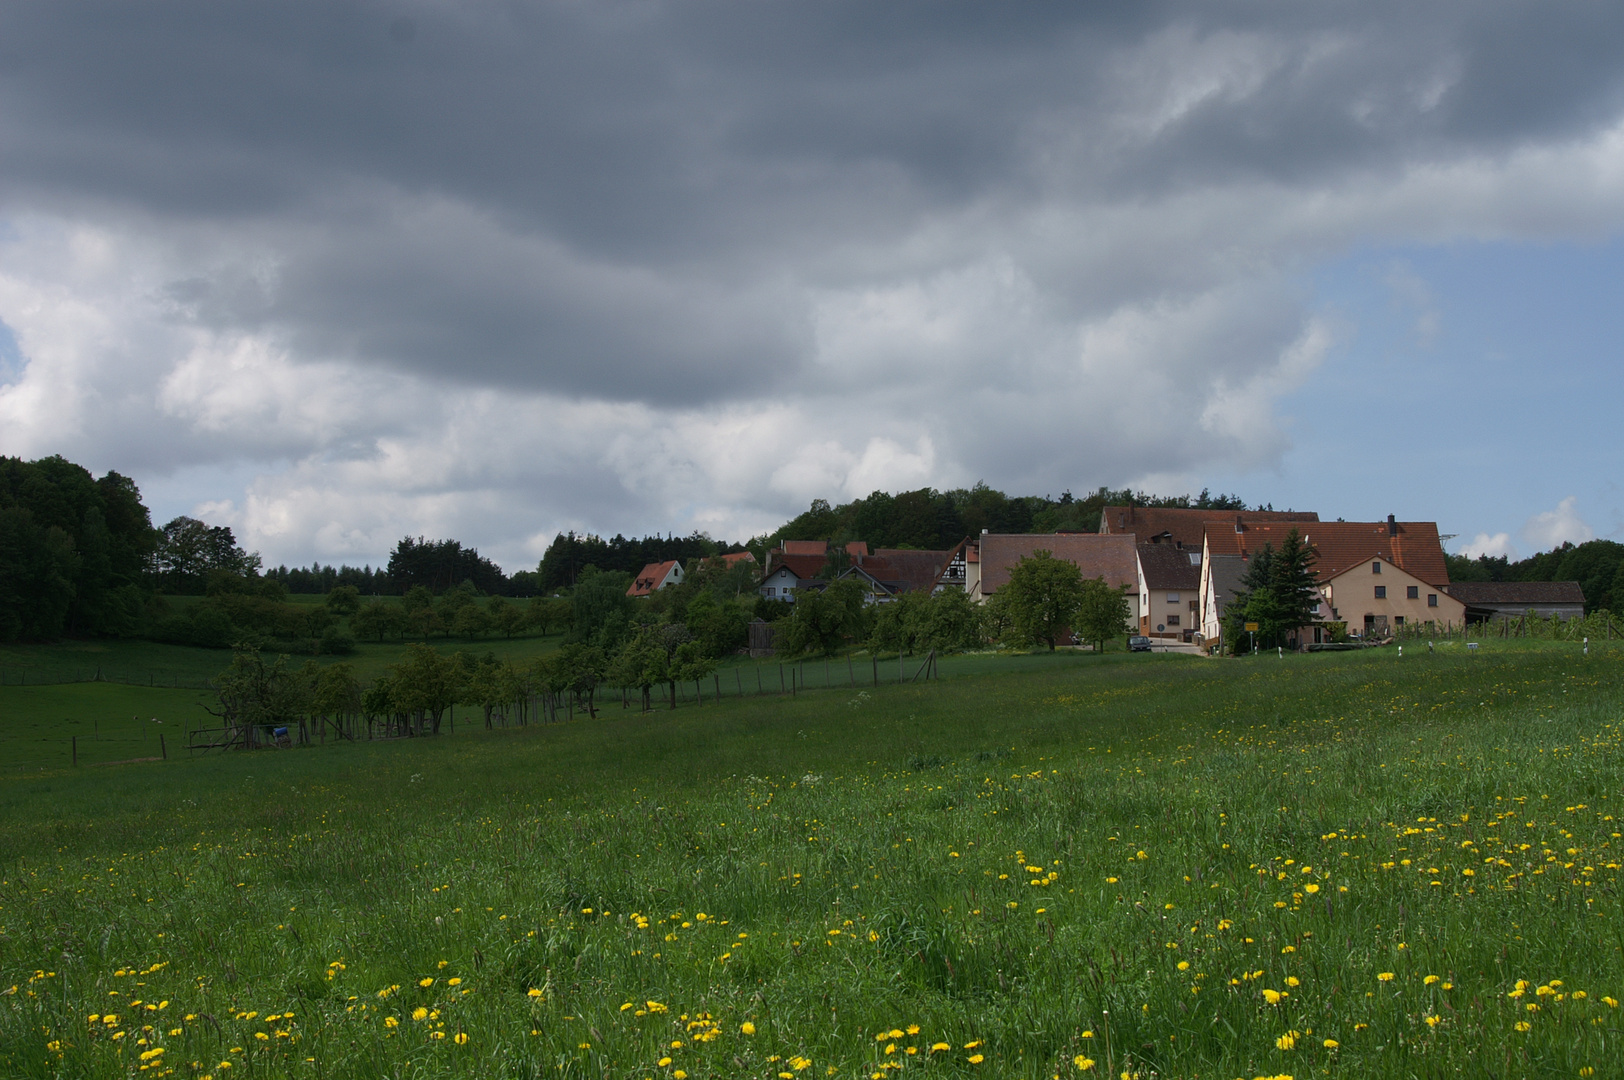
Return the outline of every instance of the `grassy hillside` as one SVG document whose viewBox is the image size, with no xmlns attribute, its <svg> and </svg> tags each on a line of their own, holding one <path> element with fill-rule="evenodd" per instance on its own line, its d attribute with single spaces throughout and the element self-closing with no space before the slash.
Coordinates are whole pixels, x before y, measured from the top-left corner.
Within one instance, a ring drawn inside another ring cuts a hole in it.
<svg viewBox="0 0 1624 1080">
<path fill-rule="evenodd" d="M 612 707 L 601 720 L 390 743 L 69 770 L 0 781 L 0 1067 L 5 1075 L 709 1077 L 1440 1075 L 1616 1075 L 1619 999 L 1624 993 L 1618 886 L 1622 650 L 1548 645 L 1397 655 L 1393 650 L 1238 662 L 1161 656 L 968 658 L 934 684 L 817 690 L 640 716 Z M 0 705 L 9 724 L 20 688 L 5 688 Z"/>
</svg>

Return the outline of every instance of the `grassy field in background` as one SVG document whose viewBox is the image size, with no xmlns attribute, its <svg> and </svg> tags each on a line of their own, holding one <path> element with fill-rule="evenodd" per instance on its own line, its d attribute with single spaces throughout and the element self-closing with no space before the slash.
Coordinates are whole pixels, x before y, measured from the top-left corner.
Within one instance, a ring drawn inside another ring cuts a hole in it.
<svg viewBox="0 0 1624 1080">
<path fill-rule="evenodd" d="M 424 739 L 0 777 L 0 1074 L 21 1076 L 346 1077 L 882 1077 L 1616 1076 L 1624 965 L 1618 890 L 1623 648 L 1537 643 L 1223 661 L 1123 654 L 951 658 L 935 683 L 816 690 L 638 715 L 613 705 L 599 720 Z M 0 688 L 0 724 L 11 724 L 25 688 Z M 44 697 L 31 709 L 40 724 L 73 703 Z"/>
</svg>

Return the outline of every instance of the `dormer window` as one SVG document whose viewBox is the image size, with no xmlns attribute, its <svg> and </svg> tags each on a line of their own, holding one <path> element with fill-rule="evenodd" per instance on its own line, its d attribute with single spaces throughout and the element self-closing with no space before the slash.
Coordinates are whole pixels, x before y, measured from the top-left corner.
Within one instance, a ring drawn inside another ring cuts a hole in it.
<svg viewBox="0 0 1624 1080">
<path fill-rule="evenodd" d="M 1374 560 L 1372 563 L 1372 570 L 1373 574 L 1380 574 L 1382 571 L 1382 564 L 1380 560 Z"/>
</svg>

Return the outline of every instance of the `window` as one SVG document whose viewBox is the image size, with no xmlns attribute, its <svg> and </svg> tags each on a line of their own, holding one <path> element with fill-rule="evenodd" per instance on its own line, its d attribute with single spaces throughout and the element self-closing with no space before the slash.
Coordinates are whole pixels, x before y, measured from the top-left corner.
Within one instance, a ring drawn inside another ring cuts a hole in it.
<svg viewBox="0 0 1624 1080">
<path fill-rule="evenodd" d="M 1188 603 L 1188 610 L 1192 613 L 1196 613 L 1198 610 L 1198 604 L 1196 600 L 1190 600 Z"/>
<path fill-rule="evenodd" d="M 1438 598 L 1437 594 L 1428 594 L 1427 599 L 1427 606 L 1431 608 L 1438 607 Z"/>
<path fill-rule="evenodd" d="M 1386 599 L 1386 586 L 1375 586 L 1374 593 L 1376 599 Z"/>
<path fill-rule="evenodd" d="M 1419 590 L 1418 586 L 1406 586 L 1406 599 L 1419 599 Z"/>
<path fill-rule="evenodd" d="M 1379 559 L 1372 562 L 1372 570 L 1373 574 L 1380 574 L 1382 571 L 1382 565 Z"/>
<path fill-rule="evenodd" d="M 1404 616 L 1396 616 L 1394 621 L 1396 626 L 1402 626 L 1405 624 L 1405 620 Z"/>
<path fill-rule="evenodd" d="M 1180 625 L 1180 616 L 1176 614 L 1171 614 L 1166 617 L 1166 625 L 1175 627 Z"/>
<path fill-rule="evenodd" d="M 1167 592 L 1167 603 L 1179 603 L 1179 594 L 1176 592 Z"/>
</svg>

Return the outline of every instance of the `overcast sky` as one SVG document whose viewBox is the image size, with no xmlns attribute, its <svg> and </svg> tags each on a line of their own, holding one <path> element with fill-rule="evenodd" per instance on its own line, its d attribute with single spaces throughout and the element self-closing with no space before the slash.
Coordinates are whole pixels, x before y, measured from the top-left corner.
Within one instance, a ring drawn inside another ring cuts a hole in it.
<svg viewBox="0 0 1624 1080">
<path fill-rule="evenodd" d="M 229 525 L 269 562 L 380 562 L 403 534 L 461 538 L 512 570 L 532 566 L 556 531 L 757 533 L 814 499 L 985 481 L 1016 494 L 1132 485 L 1170 494 L 1208 487 L 1332 517 L 1435 519 L 1460 549 L 1530 553 L 1565 539 L 1624 538 L 1624 378 L 1624 5 L 1595 3 L 612 3 L 82 3 L 15 0 L 0 7 L 0 454 L 53 455 L 135 476 L 160 522 L 184 512 Z"/>
</svg>

